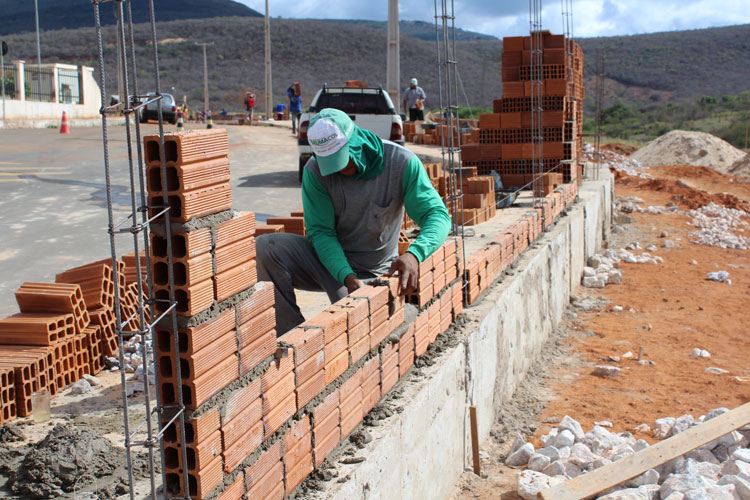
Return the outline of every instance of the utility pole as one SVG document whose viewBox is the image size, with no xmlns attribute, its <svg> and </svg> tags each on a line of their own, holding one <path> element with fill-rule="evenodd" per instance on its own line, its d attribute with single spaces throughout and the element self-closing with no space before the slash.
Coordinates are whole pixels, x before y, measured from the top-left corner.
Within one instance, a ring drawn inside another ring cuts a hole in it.
<svg viewBox="0 0 750 500">
<path fill-rule="evenodd" d="M 38 79 L 38 85 L 39 97 L 41 100 L 41 80 L 42 76 L 41 71 L 41 60 L 40 37 L 39 21 L 38 4 L 38 0 L 34 0 L 35 6 L 36 37 L 37 51 L 37 57 Z"/>
<path fill-rule="evenodd" d="M 195 45 L 198 46 L 202 46 L 203 52 L 204 91 L 204 110 L 205 116 L 207 116 L 209 109 L 208 84 L 207 71 L 207 60 L 206 47 L 215 45 L 212 43 L 202 43 L 196 42 Z"/>
<path fill-rule="evenodd" d="M 6 79 L 5 75 L 4 58 L 7 45 L 4 41 L 0 40 L 0 85 L 2 88 L 2 118 L 3 126 L 7 125 L 6 124 L 6 107 L 5 84 Z"/>
<path fill-rule="evenodd" d="M 272 77 L 271 54 L 270 24 L 269 9 L 269 0 L 266 0 L 265 5 L 265 22 L 264 26 L 265 42 L 265 100 L 266 116 L 270 119 L 272 115 L 272 102 L 273 98 L 272 93 Z"/>
<path fill-rule="evenodd" d="M 398 0 L 389 0 L 388 7 L 388 36 L 387 59 L 387 76 L 386 87 L 397 113 L 399 112 L 400 106 L 400 48 L 399 27 Z"/>
</svg>

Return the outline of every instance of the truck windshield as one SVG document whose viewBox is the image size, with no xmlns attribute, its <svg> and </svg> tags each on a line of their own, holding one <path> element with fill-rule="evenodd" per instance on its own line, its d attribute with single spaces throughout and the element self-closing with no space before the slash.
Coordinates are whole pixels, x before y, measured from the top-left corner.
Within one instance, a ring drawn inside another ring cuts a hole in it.
<svg viewBox="0 0 750 500">
<path fill-rule="evenodd" d="M 326 92 L 321 94 L 315 107 L 317 111 L 326 108 L 332 108 L 340 110 L 348 114 L 374 114 L 379 115 L 392 114 L 384 97 L 380 94 L 358 93 L 336 93 Z"/>
</svg>

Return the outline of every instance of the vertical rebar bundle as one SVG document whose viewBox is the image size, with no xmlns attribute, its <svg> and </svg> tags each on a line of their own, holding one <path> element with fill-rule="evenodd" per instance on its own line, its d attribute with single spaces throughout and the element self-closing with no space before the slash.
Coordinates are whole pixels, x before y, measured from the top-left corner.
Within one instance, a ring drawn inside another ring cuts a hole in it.
<svg viewBox="0 0 750 500">
<path fill-rule="evenodd" d="M 543 96 L 544 92 L 543 69 L 542 6 L 542 0 L 529 0 L 530 18 L 531 94 L 531 119 L 532 153 L 531 159 L 532 171 L 532 188 L 534 207 L 539 203 L 543 196 L 543 189 L 542 176 L 544 172 L 544 157 L 543 146 L 544 142 L 543 131 Z"/>
<path fill-rule="evenodd" d="M 445 176 L 445 182 L 447 198 L 446 202 L 452 217 L 452 235 L 464 238 L 463 206 L 461 158 L 460 127 L 458 108 L 458 89 L 459 81 L 457 65 L 455 37 L 455 20 L 453 0 L 438 0 L 434 0 L 438 76 L 440 109 L 442 122 L 441 147 L 442 168 L 441 175 Z M 465 262 L 465 249 L 464 254 L 461 262 Z M 462 277 L 465 273 L 461 268 Z M 465 279 L 462 286 L 466 286 Z"/>
<path fill-rule="evenodd" d="M 132 241 L 128 248 L 134 252 L 138 295 L 137 309 L 129 318 L 122 318 L 119 287 L 115 287 L 115 301 L 125 440 L 124 444 L 127 456 L 129 494 L 131 499 L 135 499 L 135 483 L 132 451 L 139 446 L 147 451 L 151 498 L 168 498 L 168 492 L 157 484 L 157 470 L 161 469 L 162 485 L 166 485 L 163 466 L 157 467 L 156 447 L 161 450 L 160 444 L 164 428 L 176 421 L 181 435 L 185 435 L 182 393 L 178 390 L 178 404 L 173 407 L 163 407 L 158 383 L 151 382 L 150 375 L 158 376 L 158 371 L 148 356 L 149 351 L 155 352 L 154 326 L 166 323 L 172 327 L 175 344 L 173 353 L 178 353 L 177 321 L 172 256 L 169 206 L 157 207 L 155 216 L 149 217 L 146 192 L 140 126 L 137 113 L 148 103 L 157 103 L 162 184 L 167 187 L 164 148 L 164 129 L 160 102 L 162 98 L 159 71 L 155 18 L 153 0 L 148 0 L 150 18 L 154 90 L 155 95 L 140 96 L 137 80 L 134 35 L 130 0 L 92 0 L 96 31 L 101 99 L 102 132 L 109 236 L 114 282 L 119 280 L 117 236 L 131 237 Z M 108 117 L 124 114 L 130 197 L 130 214 L 122 221 L 116 224 L 114 220 L 111 178 L 113 167 L 111 162 Z M 169 286 L 169 303 L 161 315 L 155 317 L 154 297 L 149 252 L 151 224 L 162 219 L 165 227 L 167 246 Z M 124 335 L 134 335 L 133 322 L 141 325 L 138 331 L 141 341 L 138 347 L 143 360 L 143 401 L 146 416 L 139 423 L 131 420 L 131 407 L 135 404 L 134 397 L 128 398 L 124 365 Z M 107 94 L 103 34 L 99 8 L 105 3 L 112 3 L 117 22 L 115 32 L 118 41 L 117 66 L 117 79 L 122 82 L 121 103 L 109 106 L 104 102 Z M 177 382 L 181 387 L 180 362 L 175 362 Z M 189 498 L 188 478 L 185 474 L 184 485 L 185 499 Z M 183 463 L 187 463 L 187 450 L 182 447 Z M 145 266 L 145 283 L 143 277 L 141 255 Z M 148 300 L 144 299 L 144 290 L 148 292 Z M 152 401 L 152 394 L 156 396 L 156 405 Z M 159 462 L 164 463 L 163 451 Z"/>
</svg>

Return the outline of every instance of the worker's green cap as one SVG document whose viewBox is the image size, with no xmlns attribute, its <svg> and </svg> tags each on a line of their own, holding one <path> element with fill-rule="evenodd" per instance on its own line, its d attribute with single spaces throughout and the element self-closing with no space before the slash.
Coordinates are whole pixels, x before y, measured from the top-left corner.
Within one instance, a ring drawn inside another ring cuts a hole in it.
<svg viewBox="0 0 750 500">
<path fill-rule="evenodd" d="M 358 140 L 357 127 L 346 113 L 335 109 L 325 108 L 312 118 L 308 132 L 308 139 L 316 158 L 322 176 L 326 176 L 338 172 L 346 167 L 349 162 L 349 142 Z"/>
</svg>

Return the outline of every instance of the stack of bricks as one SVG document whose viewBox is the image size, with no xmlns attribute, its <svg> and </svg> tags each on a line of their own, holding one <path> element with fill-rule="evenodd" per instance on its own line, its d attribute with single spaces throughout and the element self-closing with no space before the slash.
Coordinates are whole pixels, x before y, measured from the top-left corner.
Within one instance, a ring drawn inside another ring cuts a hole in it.
<svg viewBox="0 0 750 500">
<path fill-rule="evenodd" d="M 502 67 L 503 96 L 493 102 L 493 113 L 480 115 L 479 132 L 479 143 L 462 146 L 462 160 L 464 164 L 477 166 L 479 174 L 486 174 L 494 170 L 499 174 L 505 187 L 522 187 L 532 182 L 532 138 L 531 121 L 532 79 L 542 80 L 543 88 L 542 107 L 544 111 L 542 127 L 543 137 L 543 170 L 561 172 L 564 182 L 580 181 L 579 171 L 582 148 L 582 101 L 584 96 L 583 83 L 583 54 L 578 44 L 565 39 L 563 35 L 544 33 L 542 37 L 543 49 L 542 74 L 537 76 L 531 65 L 531 37 L 504 37 L 503 42 Z M 565 44 L 572 48 L 572 57 L 566 57 Z M 567 72 L 572 72 L 572 82 L 568 85 Z M 562 164 L 565 159 L 570 162 Z"/>
<path fill-rule="evenodd" d="M 460 144 L 468 144 L 478 141 L 478 131 L 474 129 L 467 133 L 459 133 L 457 127 L 451 127 L 438 123 L 434 126 L 430 128 L 425 128 L 422 133 L 417 133 L 416 122 L 406 122 L 404 125 L 404 136 L 406 141 L 416 144 L 433 145 L 443 145 L 450 146 L 452 133 L 453 144 L 458 145 L 460 139 Z M 471 120 L 462 120 L 461 124 L 471 127 L 476 127 L 476 122 Z"/>
<path fill-rule="evenodd" d="M 4 398 L 0 406 L 2 422 L 7 422 L 18 416 L 27 417 L 32 413 L 31 394 L 46 389 L 53 397 L 66 386 L 79 380 L 85 373 L 94 374 L 101 366 L 101 357 L 98 345 L 92 350 L 87 348 L 89 343 L 90 319 L 80 286 L 76 284 L 42 283 L 25 282 L 15 293 L 21 313 L 0 320 L 0 391 Z"/>
<path fill-rule="evenodd" d="M 289 217 L 270 217 L 266 219 L 266 224 L 262 226 L 258 226 L 257 234 L 263 234 L 277 232 L 284 232 L 306 236 L 304 217 L 302 210 L 298 210 L 291 213 Z"/>
<path fill-rule="evenodd" d="M 464 225 L 473 225 L 485 222 L 493 218 L 496 214 L 496 207 L 494 185 L 494 179 L 489 176 L 477 176 L 477 167 L 462 167 L 460 174 L 461 185 L 456 187 L 457 194 L 463 194 L 462 204 L 463 208 L 462 218 Z M 439 163 L 426 163 L 424 166 L 433 185 L 440 195 L 449 211 L 454 218 L 452 203 L 449 198 L 450 193 L 449 176 L 444 173 Z M 455 183 L 459 182 L 457 174 Z"/>
</svg>

